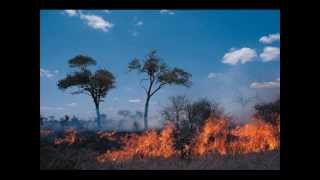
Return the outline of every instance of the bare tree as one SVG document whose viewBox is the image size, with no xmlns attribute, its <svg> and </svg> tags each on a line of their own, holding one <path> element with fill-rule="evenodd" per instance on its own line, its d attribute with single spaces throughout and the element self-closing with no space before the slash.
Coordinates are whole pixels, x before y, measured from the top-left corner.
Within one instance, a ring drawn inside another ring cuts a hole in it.
<svg viewBox="0 0 320 180">
<path fill-rule="evenodd" d="M 178 129 L 180 125 L 183 118 L 180 117 L 186 114 L 186 108 L 189 102 L 189 100 L 185 97 L 187 96 L 171 96 L 173 97 L 169 97 L 169 100 L 170 104 L 166 107 L 164 109 L 162 112 L 162 113 L 165 118 L 166 119 L 172 121 L 176 124 L 176 125 Z"/>
</svg>

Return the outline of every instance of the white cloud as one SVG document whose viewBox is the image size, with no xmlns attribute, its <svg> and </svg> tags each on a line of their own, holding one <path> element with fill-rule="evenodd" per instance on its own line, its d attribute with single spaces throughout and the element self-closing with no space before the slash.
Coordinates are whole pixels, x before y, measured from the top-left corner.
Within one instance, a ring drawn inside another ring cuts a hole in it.
<svg viewBox="0 0 320 180">
<path fill-rule="evenodd" d="M 43 106 L 39 108 L 41 109 L 39 110 L 49 110 L 47 111 L 56 110 L 64 110 L 64 108 L 60 107 L 51 107 L 47 106 Z"/>
<path fill-rule="evenodd" d="M 110 31 L 108 30 L 115 26 L 114 25 L 110 22 L 106 20 L 99 16 L 95 15 L 88 15 L 80 14 L 80 19 L 85 20 L 87 22 L 88 26 L 89 26 L 95 29 L 104 31 L 105 32 Z"/>
<path fill-rule="evenodd" d="M 54 70 L 54 73 L 57 74 L 60 72 L 58 70 Z"/>
<path fill-rule="evenodd" d="M 140 103 L 142 101 L 139 99 L 130 99 L 129 102 L 132 103 Z"/>
<path fill-rule="evenodd" d="M 261 58 L 263 62 L 268 62 L 274 60 L 278 60 L 280 57 L 280 48 L 276 47 L 266 46 L 268 47 L 265 47 L 263 51 L 260 55 L 260 59 Z"/>
<path fill-rule="evenodd" d="M 143 21 L 139 21 L 134 25 L 138 26 L 142 26 L 143 25 Z"/>
<path fill-rule="evenodd" d="M 268 36 L 264 36 L 259 39 L 259 43 L 260 42 L 264 44 L 271 44 L 275 41 L 279 41 L 280 39 L 280 34 L 278 33 L 274 34 L 269 34 Z"/>
<path fill-rule="evenodd" d="M 40 68 L 40 77 L 50 78 L 54 76 L 54 74 L 49 70 L 45 70 L 47 69 Z"/>
<path fill-rule="evenodd" d="M 173 15 L 175 14 L 175 12 L 171 10 L 163 9 L 164 10 L 160 10 L 161 15 L 162 14 L 166 14 Z"/>
<path fill-rule="evenodd" d="M 208 75 L 208 79 L 213 79 L 218 77 L 219 75 L 220 77 L 220 73 L 216 73 L 210 72 Z"/>
<path fill-rule="evenodd" d="M 77 15 L 77 11 L 75 10 L 64 10 L 65 13 L 69 16 L 76 16 Z"/>
<path fill-rule="evenodd" d="M 77 105 L 77 103 L 73 102 L 69 104 L 66 105 L 72 107 L 78 106 Z"/>
<path fill-rule="evenodd" d="M 224 55 L 222 63 L 233 65 L 235 65 L 240 62 L 241 63 L 243 64 L 249 62 L 253 60 L 253 58 L 257 56 L 257 54 L 255 50 L 250 48 L 245 47 L 240 49 L 231 48 L 229 52 Z"/>
<path fill-rule="evenodd" d="M 104 12 L 109 14 L 110 12 L 111 14 L 110 10 L 104 10 Z"/>
<path fill-rule="evenodd" d="M 250 88 L 279 88 L 280 86 L 280 78 L 278 78 L 274 81 L 266 82 L 255 82 L 251 83 Z"/>
</svg>

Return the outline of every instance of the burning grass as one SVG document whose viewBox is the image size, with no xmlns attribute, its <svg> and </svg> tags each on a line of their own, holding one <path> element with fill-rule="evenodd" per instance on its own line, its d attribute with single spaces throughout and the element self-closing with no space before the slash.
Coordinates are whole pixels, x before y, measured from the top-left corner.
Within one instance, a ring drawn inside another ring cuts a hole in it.
<svg viewBox="0 0 320 180">
<path fill-rule="evenodd" d="M 279 138 L 279 131 L 278 127 L 264 121 L 258 117 L 254 117 L 251 122 L 243 126 L 239 126 L 233 129 L 228 128 L 228 120 L 224 118 L 208 118 L 205 122 L 199 133 L 196 134 L 190 145 L 186 145 L 182 151 L 190 151 L 192 156 L 198 157 L 215 152 L 221 155 L 232 154 L 238 153 L 243 154 L 269 151 L 278 149 L 280 145 Z M 159 133 L 153 130 L 148 131 L 141 135 L 132 134 L 131 136 L 126 137 L 122 140 L 123 146 L 122 150 L 112 151 L 108 150 L 103 154 L 97 157 L 97 160 L 102 163 L 108 161 L 115 161 L 117 162 L 130 159 L 137 157 L 145 158 L 158 157 L 168 158 L 175 155 L 178 156 L 182 153 L 174 148 L 174 141 L 172 136 L 174 129 L 173 125 L 168 125 Z M 232 137 L 231 141 L 228 137 Z"/>
<path fill-rule="evenodd" d="M 66 144 L 70 145 L 75 143 L 76 141 L 76 130 L 72 128 L 66 130 L 66 134 L 64 138 L 56 138 L 54 142 L 54 144 L 58 145 L 61 144 Z"/>
<path fill-rule="evenodd" d="M 131 159 L 134 157 L 148 158 L 153 157 L 161 157 L 166 158 L 170 157 L 175 154 L 174 143 L 172 138 L 172 134 L 175 128 L 171 125 L 167 125 L 159 134 L 155 130 L 150 130 L 146 132 L 141 135 L 134 134 L 127 136 L 122 139 L 122 143 L 124 147 L 123 149 L 115 151 L 109 151 L 109 150 L 105 153 L 97 157 L 97 161 L 101 162 L 112 161 L 117 161 L 117 162 L 126 160 Z"/>
<path fill-rule="evenodd" d="M 161 131 L 149 130 L 145 132 L 139 133 L 97 132 L 85 132 L 77 133 L 75 129 L 70 129 L 65 132 L 64 138 L 55 138 L 53 143 L 47 142 L 43 142 L 40 148 L 41 152 L 40 167 L 46 169 L 280 169 L 280 116 L 279 114 L 273 124 L 263 121 L 260 117 L 256 116 L 247 124 L 230 128 L 228 119 L 224 118 L 211 118 L 207 119 L 199 130 L 194 136 L 190 144 L 185 145 L 181 150 L 175 149 L 175 140 L 172 136 L 176 129 L 172 124 L 166 124 Z M 182 156 L 186 151 L 189 156 L 187 159 Z M 42 132 L 42 135 L 49 135 Z"/>
<path fill-rule="evenodd" d="M 251 123 L 245 125 L 241 127 L 238 127 L 230 132 L 232 135 L 238 137 L 238 140 L 229 144 L 232 152 L 235 153 L 245 153 L 258 152 L 275 150 L 279 148 L 280 144 L 279 136 L 279 132 L 280 128 L 269 123 L 264 122 L 264 121 L 257 117 L 254 117 Z"/>
</svg>

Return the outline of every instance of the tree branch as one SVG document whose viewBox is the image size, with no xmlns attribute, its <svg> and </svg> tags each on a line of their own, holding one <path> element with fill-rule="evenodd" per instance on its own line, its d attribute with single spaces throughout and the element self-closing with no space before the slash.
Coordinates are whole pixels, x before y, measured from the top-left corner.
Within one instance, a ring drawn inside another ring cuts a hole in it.
<svg viewBox="0 0 320 180">
<path fill-rule="evenodd" d="M 165 85 L 168 83 L 162 83 L 149 95 L 152 96 Z"/>
<path fill-rule="evenodd" d="M 152 88 L 154 81 L 153 75 L 149 75 L 149 78 L 150 82 L 149 87 L 147 93 L 148 97 L 149 97 L 153 96 L 151 94 L 150 96 Z"/>
</svg>

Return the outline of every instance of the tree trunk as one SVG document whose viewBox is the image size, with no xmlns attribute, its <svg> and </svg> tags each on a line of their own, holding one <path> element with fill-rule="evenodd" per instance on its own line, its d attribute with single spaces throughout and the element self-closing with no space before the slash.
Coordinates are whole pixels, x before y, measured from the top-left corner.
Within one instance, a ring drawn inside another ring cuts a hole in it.
<svg viewBox="0 0 320 180">
<path fill-rule="evenodd" d="M 100 116 L 99 105 L 97 102 L 95 105 L 96 109 L 97 119 L 97 128 L 100 129 L 101 127 L 101 121 Z"/>
<path fill-rule="evenodd" d="M 149 104 L 150 96 L 148 96 L 146 100 L 145 106 L 144 117 L 144 129 L 147 130 L 148 128 L 148 112 Z"/>
</svg>

